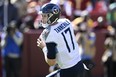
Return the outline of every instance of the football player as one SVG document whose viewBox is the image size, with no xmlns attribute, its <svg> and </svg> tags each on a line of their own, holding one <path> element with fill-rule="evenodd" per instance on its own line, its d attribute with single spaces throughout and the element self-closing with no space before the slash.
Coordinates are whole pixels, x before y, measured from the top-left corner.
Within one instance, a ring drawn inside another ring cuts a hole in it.
<svg viewBox="0 0 116 77">
<path fill-rule="evenodd" d="M 45 29 L 37 40 L 37 46 L 41 48 L 44 54 L 46 62 L 51 66 L 55 65 L 57 63 L 59 66 L 61 70 L 60 71 L 60 77 L 82 77 L 84 69 L 83 62 L 82 64 L 80 53 L 79 55 L 78 45 L 76 41 L 72 26 L 71 22 L 68 19 L 64 18 L 60 18 L 61 10 L 59 6 L 55 4 L 51 3 L 46 3 L 48 4 L 44 4 L 41 8 L 40 12 L 38 13 L 42 15 L 42 25 Z"/>
</svg>

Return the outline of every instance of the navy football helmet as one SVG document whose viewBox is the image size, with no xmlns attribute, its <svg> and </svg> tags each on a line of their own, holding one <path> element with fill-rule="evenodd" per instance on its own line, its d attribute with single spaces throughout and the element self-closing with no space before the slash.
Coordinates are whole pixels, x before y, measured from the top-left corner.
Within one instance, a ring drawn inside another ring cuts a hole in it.
<svg viewBox="0 0 116 77">
<path fill-rule="evenodd" d="M 42 14 L 47 14 L 48 18 L 47 24 L 52 24 L 56 22 L 57 22 L 58 18 L 59 19 L 61 11 L 59 6 L 55 4 L 51 3 L 47 3 L 45 4 L 41 7 L 41 8 L 39 13 Z"/>
</svg>

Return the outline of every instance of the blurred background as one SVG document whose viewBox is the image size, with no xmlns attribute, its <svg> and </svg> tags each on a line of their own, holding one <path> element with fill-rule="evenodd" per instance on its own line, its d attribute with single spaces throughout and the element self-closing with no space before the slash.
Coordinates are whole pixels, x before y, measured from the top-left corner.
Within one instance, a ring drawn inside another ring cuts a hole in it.
<svg viewBox="0 0 116 77">
<path fill-rule="evenodd" d="M 37 42 L 36 44 L 37 39 L 42 31 L 43 31 L 43 28 L 40 23 L 41 23 L 41 15 L 37 14 L 41 6 L 46 3 L 51 2 L 57 4 L 61 7 L 61 18 L 67 18 L 72 22 L 77 42 L 79 45 L 79 49 L 82 55 L 82 58 L 85 63 L 90 69 L 84 76 L 85 77 L 116 77 L 116 0 L 0 0 L 0 77 L 45 77 L 46 75 L 50 73 L 49 66 L 45 63 L 44 56 L 40 48 L 37 47 Z"/>
</svg>

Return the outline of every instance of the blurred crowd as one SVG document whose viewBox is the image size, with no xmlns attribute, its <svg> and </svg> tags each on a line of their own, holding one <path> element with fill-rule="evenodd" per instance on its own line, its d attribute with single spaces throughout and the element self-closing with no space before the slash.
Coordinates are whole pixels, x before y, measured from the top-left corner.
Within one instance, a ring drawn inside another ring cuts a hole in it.
<svg viewBox="0 0 116 77">
<path fill-rule="evenodd" d="M 49 2 L 51 2 L 57 4 L 61 7 L 62 11 L 61 17 L 65 17 L 71 20 L 72 21 L 76 18 L 81 16 L 82 11 L 87 11 L 90 15 L 91 13 L 94 14 L 105 14 L 107 13 L 109 8 L 108 6 L 115 1 L 111 0 L 1 0 L 0 3 L 0 31 L 4 30 L 5 27 L 9 25 L 10 22 L 14 21 L 16 22 L 16 26 L 19 30 L 23 32 L 24 31 L 28 29 L 37 29 L 42 26 L 39 23 L 41 19 L 41 17 L 38 13 L 38 11 L 43 4 Z"/>
<path fill-rule="evenodd" d="M 65 17 L 72 21 L 77 41 L 79 43 L 79 47 L 80 53 L 82 56 L 83 61 L 87 66 L 90 70 L 87 70 L 84 76 L 85 77 L 92 77 L 91 72 L 91 70 L 95 67 L 95 63 L 93 59 L 95 57 L 96 51 L 95 45 L 96 39 L 95 31 L 98 30 L 106 30 L 104 45 L 105 49 L 104 53 L 101 60 L 104 66 L 104 77 L 116 77 L 116 29 L 116 0 L 0 0 L 0 31 L 1 41 L 0 46 L 2 54 L 3 62 L 2 60 L 4 77 L 20 77 L 21 58 L 21 54 L 23 47 L 23 33 L 28 31 L 31 29 L 37 30 L 39 29 L 43 29 L 43 27 L 41 25 L 41 15 L 38 14 L 38 12 L 43 4 L 50 2 L 57 4 L 61 7 L 61 16 L 62 18 Z M 52 72 L 54 69 L 55 68 L 52 68 Z M 50 71 L 51 73 L 51 68 Z"/>
</svg>

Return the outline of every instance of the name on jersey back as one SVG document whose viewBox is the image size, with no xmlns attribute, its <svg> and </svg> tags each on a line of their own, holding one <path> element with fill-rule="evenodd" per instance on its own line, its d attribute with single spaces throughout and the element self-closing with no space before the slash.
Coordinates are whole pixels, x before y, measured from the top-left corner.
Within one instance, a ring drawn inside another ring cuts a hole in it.
<svg viewBox="0 0 116 77">
<path fill-rule="evenodd" d="M 65 22 L 61 24 L 56 28 L 54 29 L 58 34 L 60 32 L 70 24 L 67 20 L 66 22 Z"/>
</svg>

